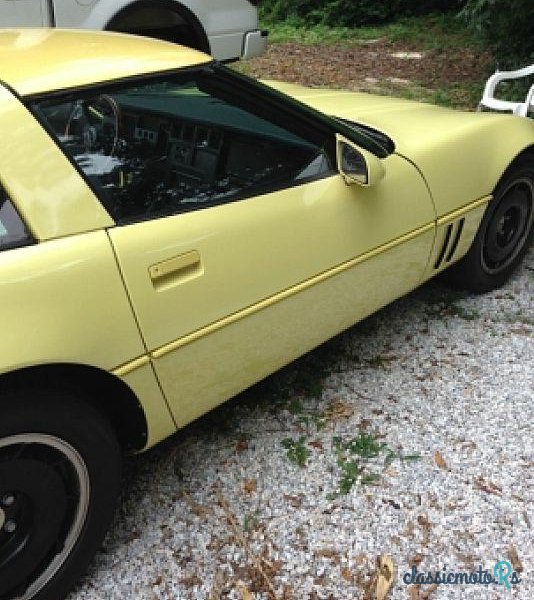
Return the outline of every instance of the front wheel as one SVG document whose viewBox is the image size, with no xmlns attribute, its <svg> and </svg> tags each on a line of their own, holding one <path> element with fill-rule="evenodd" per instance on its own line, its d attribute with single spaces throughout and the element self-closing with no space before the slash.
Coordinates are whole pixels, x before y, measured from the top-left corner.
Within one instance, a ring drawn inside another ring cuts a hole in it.
<svg viewBox="0 0 534 600">
<path fill-rule="evenodd" d="M 55 395 L 10 392 L 1 396 L 0 415 L 0 600 L 62 600 L 86 567 L 101 543 L 112 517 L 120 485 L 120 451 L 114 435 L 107 421 L 89 406 L 74 398 Z"/>
<path fill-rule="evenodd" d="M 448 271 L 449 278 L 455 286 L 478 293 L 492 290 L 503 285 L 517 266 L 528 249 L 533 234 L 534 196 L 534 154 L 529 153 L 518 159 L 503 177 L 495 189 L 493 197 L 485 213 L 476 236 L 468 253 Z"/>
</svg>

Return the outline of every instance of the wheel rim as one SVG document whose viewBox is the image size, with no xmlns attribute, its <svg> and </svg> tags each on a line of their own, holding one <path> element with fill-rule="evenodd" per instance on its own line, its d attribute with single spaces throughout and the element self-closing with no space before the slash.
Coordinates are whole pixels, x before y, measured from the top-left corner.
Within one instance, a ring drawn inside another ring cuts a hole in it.
<svg viewBox="0 0 534 600">
<path fill-rule="evenodd" d="M 493 275 L 506 269 L 515 259 L 524 247 L 529 235 L 533 217 L 534 183 L 530 178 L 525 177 L 513 181 L 504 192 L 487 225 L 484 235 L 484 241 L 482 249 L 482 267 L 488 273 Z"/>
<path fill-rule="evenodd" d="M 0 545 L 0 600 L 14 597 L 18 600 L 30 600 L 50 581 L 66 561 L 78 539 L 86 519 L 89 505 L 90 484 L 87 468 L 81 456 L 70 444 L 54 436 L 33 433 L 16 435 L 0 439 Z"/>
</svg>

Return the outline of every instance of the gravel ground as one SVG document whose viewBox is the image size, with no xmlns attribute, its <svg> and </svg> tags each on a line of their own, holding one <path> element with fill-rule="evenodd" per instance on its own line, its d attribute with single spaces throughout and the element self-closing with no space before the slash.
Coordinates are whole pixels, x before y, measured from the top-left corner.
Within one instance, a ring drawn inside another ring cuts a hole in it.
<svg viewBox="0 0 534 600">
<path fill-rule="evenodd" d="M 533 251 L 508 285 L 492 294 L 475 297 L 450 291 L 437 282 L 429 284 L 364 321 L 181 432 L 151 452 L 128 461 L 122 502 L 107 542 L 71 600 L 189 599 L 372 599 L 377 556 L 388 554 L 396 566 L 395 582 L 388 599 L 534 599 L 532 526 L 533 484 L 534 307 L 532 300 L 534 257 Z M 419 570 L 475 571 L 479 565 L 492 571 L 496 560 L 510 560 L 523 580 L 509 592 L 501 586 L 442 585 L 437 588 L 407 586 L 401 576 L 415 564 Z"/>
</svg>

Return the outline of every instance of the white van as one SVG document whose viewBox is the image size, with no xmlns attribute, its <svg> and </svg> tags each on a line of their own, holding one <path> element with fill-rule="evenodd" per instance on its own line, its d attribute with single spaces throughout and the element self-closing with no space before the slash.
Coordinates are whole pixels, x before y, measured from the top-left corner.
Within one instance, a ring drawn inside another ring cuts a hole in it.
<svg viewBox="0 0 534 600">
<path fill-rule="evenodd" d="M 133 33 L 164 39 L 194 47 L 212 55 L 222 61 L 258 56 L 265 50 L 268 34 L 258 29 L 258 0 L 0 0 L 0 27 L 52 27 L 109 30 Z"/>
</svg>

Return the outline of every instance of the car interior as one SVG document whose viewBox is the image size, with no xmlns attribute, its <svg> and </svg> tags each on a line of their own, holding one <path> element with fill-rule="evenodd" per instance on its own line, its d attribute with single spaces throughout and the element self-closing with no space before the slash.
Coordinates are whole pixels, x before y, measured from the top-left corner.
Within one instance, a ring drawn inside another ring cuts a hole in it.
<svg viewBox="0 0 534 600">
<path fill-rule="evenodd" d="M 180 78 L 101 93 L 40 100 L 33 105 L 33 110 L 88 180 L 110 214 L 118 222 L 128 222 L 161 216 L 236 200 L 299 184 L 330 173 L 329 160 L 323 148 L 292 131 L 203 90 L 194 78 Z"/>
</svg>

